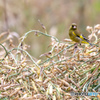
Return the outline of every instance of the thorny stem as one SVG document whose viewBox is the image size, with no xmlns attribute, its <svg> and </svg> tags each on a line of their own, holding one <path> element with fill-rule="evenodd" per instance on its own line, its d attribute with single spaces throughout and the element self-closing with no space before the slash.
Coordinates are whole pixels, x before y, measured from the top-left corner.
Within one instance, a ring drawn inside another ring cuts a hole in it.
<svg viewBox="0 0 100 100">
<path fill-rule="evenodd" d="M 18 46 L 18 49 L 20 47 L 22 43 L 29 33 L 34 32 L 39 33 L 45 36 L 50 37 L 54 39 L 58 42 L 60 41 L 55 37 L 48 34 L 46 34 L 38 30 L 32 30 L 27 32 L 26 32 Z"/>
<path fill-rule="evenodd" d="M 48 34 L 46 34 L 40 31 L 36 30 L 32 30 L 27 32 L 26 32 L 18 46 L 18 50 L 19 49 L 22 43 L 29 33 L 34 32 L 39 33 L 45 36 L 50 37 L 54 39 L 58 42 L 60 41 L 55 37 Z M 18 56 L 17 57 L 18 59 Z"/>
<path fill-rule="evenodd" d="M 19 50 L 25 52 L 30 58 L 36 66 L 40 68 L 40 66 L 36 63 L 28 52 L 22 49 L 18 48 L 13 48 L 12 50 L 8 51 L 7 55 L 6 56 L 11 52 L 14 50 Z"/>
<path fill-rule="evenodd" d="M 54 84 L 53 85 L 52 81 L 49 81 L 56 90 L 60 96 L 61 98 L 61 94 Z M 44 75 L 48 78 L 48 77 L 43 70 Z"/>
<path fill-rule="evenodd" d="M 51 59 L 55 57 L 61 53 L 65 50 L 73 46 L 74 44 L 71 45 L 66 47 L 58 53 L 53 56 L 49 58 L 43 62 L 38 65 L 40 65 L 44 64 L 44 63 L 49 61 Z"/>
<path fill-rule="evenodd" d="M 5 57 L 0 61 L 3 61 L 4 59 L 8 54 L 8 52 L 6 48 L 1 44 L 0 44 L 4 49 L 6 53 Z"/>
<path fill-rule="evenodd" d="M 81 89 L 91 77 L 93 77 L 95 72 L 97 71 L 100 66 L 100 63 L 91 74 L 88 78 L 79 89 Z"/>
<path fill-rule="evenodd" d="M 67 58 L 66 60 L 57 61 L 57 62 L 51 64 L 47 67 L 44 69 L 47 69 L 51 66 L 55 64 L 60 63 L 64 61 L 67 61 Z M 72 56 L 68 59 L 69 60 L 70 59 L 74 56 L 76 56 L 74 55 Z"/>
<path fill-rule="evenodd" d="M 86 63 L 92 61 L 92 58 L 84 62 L 76 69 L 71 72 L 71 75 L 73 73 L 79 68 Z M 97 53 L 95 56 L 99 55 L 100 53 Z M 96 58 L 99 59 L 100 59 L 100 58 Z"/>
</svg>

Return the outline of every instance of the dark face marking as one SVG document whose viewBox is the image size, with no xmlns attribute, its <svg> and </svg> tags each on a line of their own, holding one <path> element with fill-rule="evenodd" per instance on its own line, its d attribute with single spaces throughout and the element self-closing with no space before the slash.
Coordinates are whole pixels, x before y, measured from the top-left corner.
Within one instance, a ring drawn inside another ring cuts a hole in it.
<svg viewBox="0 0 100 100">
<path fill-rule="evenodd" d="M 75 29 L 78 27 L 76 25 L 72 25 L 72 28 Z"/>
</svg>

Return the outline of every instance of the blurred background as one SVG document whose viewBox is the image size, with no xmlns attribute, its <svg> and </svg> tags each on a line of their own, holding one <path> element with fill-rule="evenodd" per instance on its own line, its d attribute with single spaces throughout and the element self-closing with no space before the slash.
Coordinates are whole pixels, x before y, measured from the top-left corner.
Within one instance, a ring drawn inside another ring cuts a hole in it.
<svg viewBox="0 0 100 100">
<path fill-rule="evenodd" d="M 44 32 L 39 22 L 38 23 L 38 19 L 45 25 L 47 32 L 47 33 L 56 37 L 61 41 L 62 41 L 66 38 L 69 38 L 68 33 L 69 26 L 74 22 L 77 23 L 78 26 L 80 31 L 87 37 L 89 34 L 86 30 L 86 26 L 93 26 L 97 24 L 100 24 L 100 0 L 19 0 L 0 0 L 0 33 L 7 31 L 14 32 L 18 33 L 20 37 L 24 35 L 27 32 L 31 30 L 39 30 L 43 32 Z M 26 39 L 25 38 L 25 43 L 31 46 L 30 47 L 28 50 L 29 53 L 33 56 L 37 58 L 39 58 L 39 57 L 41 54 L 49 51 L 48 45 L 50 44 L 50 38 L 43 36 L 38 37 L 33 34 L 35 33 L 30 33 Z"/>
</svg>

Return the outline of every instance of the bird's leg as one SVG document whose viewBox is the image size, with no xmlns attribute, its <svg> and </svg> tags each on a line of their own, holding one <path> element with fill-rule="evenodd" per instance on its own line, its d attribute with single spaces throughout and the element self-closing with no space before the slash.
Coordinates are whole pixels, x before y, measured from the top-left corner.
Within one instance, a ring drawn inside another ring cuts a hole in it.
<svg viewBox="0 0 100 100">
<path fill-rule="evenodd" d="M 75 43 L 74 50 L 74 54 L 72 55 L 75 55 L 76 51 L 77 53 L 78 47 L 78 43 Z"/>
<path fill-rule="evenodd" d="M 74 46 L 74 48 L 78 48 L 78 43 L 75 43 Z"/>
</svg>

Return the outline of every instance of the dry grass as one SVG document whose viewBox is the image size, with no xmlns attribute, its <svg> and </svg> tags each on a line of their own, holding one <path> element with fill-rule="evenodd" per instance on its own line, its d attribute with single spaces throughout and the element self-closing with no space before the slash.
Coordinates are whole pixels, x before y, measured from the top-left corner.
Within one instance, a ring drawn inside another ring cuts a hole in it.
<svg viewBox="0 0 100 100">
<path fill-rule="evenodd" d="M 95 39 L 91 42 L 95 45 L 91 46 L 89 45 L 79 46 L 78 45 L 78 49 L 75 54 L 74 52 L 74 45 L 72 41 L 68 39 L 65 39 L 66 42 L 63 42 L 59 41 L 56 37 L 49 35 L 45 30 L 45 33 L 36 30 L 32 30 L 28 32 L 21 38 L 18 46 L 13 45 L 14 36 L 18 38 L 20 37 L 16 34 L 18 33 L 13 33 L 13 36 L 11 32 L 2 33 L 2 36 L 0 36 L 0 38 L 7 34 L 7 39 L 1 41 L 1 48 L 0 75 L 0 100 L 77 100 L 75 99 L 91 100 L 92 97 L 96 100 L 97 97 L 84 96 L 78 97 L 80 96 L 71 96 L 70 93 L 71 91 L 76 92 L 100 92 L 100 38 L 98 38 L 100 34 L 100 26 L 99 24 L 94 27 L 93 28 L 88 26 L 87 29 L 91 34 L 89 37 L 90 42 L 93 38 Z M 52 48 L 49 52 L 40 55 L 41 59 L 38 60 L 34 58 L 26 51 L 28 47 L 24 42 L 25 38 L 27 38 L 28 34 L 32 33 L 34 32 L 36 36 L 43 35 L 45 35 L 48 39 L 48 37 L 51 38 L 51 42 L 49 46 Z M 41 60 L 44 56 L 45 60 Z M 45 29 L 43 25 L 41 26 Z"/>
</svg>

